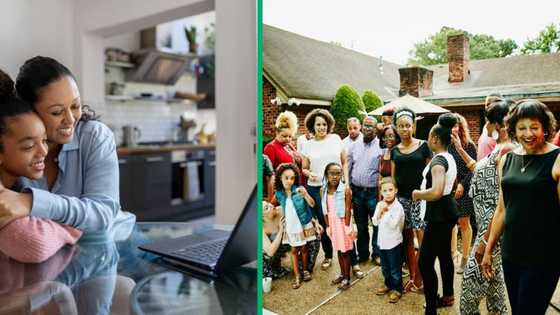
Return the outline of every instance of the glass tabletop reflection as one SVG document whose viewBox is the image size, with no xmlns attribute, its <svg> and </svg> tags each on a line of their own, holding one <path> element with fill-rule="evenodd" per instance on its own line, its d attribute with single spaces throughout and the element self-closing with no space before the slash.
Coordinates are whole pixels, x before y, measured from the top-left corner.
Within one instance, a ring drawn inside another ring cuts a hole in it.
<svg viewBox="0 0 560 315">
<path fill-rule="evenodd" d="M 192 274 L 166 263 L 158 256 L 138 250 L 137 246 L 159 240 L 183 236 L 215 229 L 231 230 L 232 226 L 208 225 L 194 225 L 187 223 L 136 223 L 127 237 L 123 240 L 111 241 L 100 239 L 83 239 L 75 246 L 66 246 L 48 260 L 40 264 L 23 264 L 8 258 L 0 253 L 0 314 L 194 314 L 249 314 L 256 313 L 256 271 L 255 264 L 235 268 L 218 279 Z"/>
</svg>

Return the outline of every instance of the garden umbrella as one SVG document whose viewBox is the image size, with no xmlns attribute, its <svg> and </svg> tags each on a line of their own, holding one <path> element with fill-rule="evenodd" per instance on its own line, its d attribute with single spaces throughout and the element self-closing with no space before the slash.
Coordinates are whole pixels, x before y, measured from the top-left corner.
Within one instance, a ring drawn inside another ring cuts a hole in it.
<svg viewBox="0 0 560 315">
<path fill-rule="evenodd" d="M 435 114 L 440 114 L 444 113 L 449 112 L 449 110 L 425 101 L 407 94 L 402 96 L 368 113 L 370 115 L 378 116 L 382 114 L 385 110 L 391 109 L 395 110 L 401 107 L 406 107 L 413 111 L 416 115 Z"/>
</svg>

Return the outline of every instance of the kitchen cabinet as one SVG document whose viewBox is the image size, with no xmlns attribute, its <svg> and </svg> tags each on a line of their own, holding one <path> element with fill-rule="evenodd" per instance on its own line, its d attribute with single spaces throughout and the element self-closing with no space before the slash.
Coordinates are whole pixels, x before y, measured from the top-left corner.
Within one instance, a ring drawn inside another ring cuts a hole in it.
<svg viewBox="0 0 560 315">
<path fill-rule="evenodd" d="M 214 209 L 215 201 L 215 169 L 216 165 L 215 156 L 215 150 L 205 150 L 205 159 L 203 177 L 206 204 Z"/>
<path fill-rule="evenodd" d="M 155 211 L 148 211 L 153 209 L 162 208 L 170 206 L 171 200 L 171 162 L 169 153 L 160 153 L 156 154 L 142 155 L 137 157 L 139 160 L 137 165 L 142 168 L 137 170 L 135 185 L 137 194 L 135 197 L 142 201 L 142 209 L 146 211 L 146 219 L 152 219 L 156 218 L 160 215 Z"/>
<path fill-rule="evenodd" d="M 167 151 L 166 153 L 146 154 L 128 156 L 119 158 L 120 178 L 120 195 L 121 205 L 124 210 L 129 211 L 137 215 L 137 221 L 155 220 L 159 218 L 165 217 L 165 213 L 159 213 L 158 209 L 167 209 L 171 203 L 171 168 L 170 155 Z"/>
<path fill-rule="evenodd" d="M 123 157 L 119 157 L 118 161 L 119 163 L 119 172 L 120 200 L 121 208 L 127 211 L 131 211 L 137 207 L 135 201 L 133 191 L 133 176 L 134 172 L 132 163 L 133 164 L 134 156 L 125 156 Z"/>
<path fill-rule="evenodd" d="M 176 150 L 163 152 L 155 150 L 151 153 L 147 152 L 131 154 L 120 154 L 119 160 L 120 174 L 120 199 L 122 208 L 135 214 L 138 221 L 184 221 L 195 218 L 214 214 L 215 196 L 215 148 L 201 148 L 193 150 Z M 184 165 L 190 162 L 196 162 L 200 189 L 200 197 L 192 200 L 184 199 Z"/>
</svg>

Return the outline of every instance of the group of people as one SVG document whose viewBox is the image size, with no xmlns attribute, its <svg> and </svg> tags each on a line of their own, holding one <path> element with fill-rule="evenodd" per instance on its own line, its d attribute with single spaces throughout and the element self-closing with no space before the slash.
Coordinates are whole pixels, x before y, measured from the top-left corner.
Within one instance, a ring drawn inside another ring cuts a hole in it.
<svg viewBox="0 0 560 315">
<path fill-rule="evenodd" d="M 431 129 L 427 141 L 415 138 L 416 114 L 404 107 L 385 112 L 380 123 L 373 117 L 367 116 L 360 122 L 356 117 L 347 120 L 348 137 L 342 139 L 332 131 L 336 121 L 326 109 L 313 109 L 305 118 L 306 133 L 295 140 L 298 125 L 296 116 L 288 111 L 281 113 L 276 122 L 276 138 L 264 148 L 266 196 L 263 206 L 264 277 L 280 278 L 290 272 L 280 264 L 284 253 L 291 252 L 294 289 L 311 280 L 318 251 L 322 248 L 324 254 L 321 269 L 329 269 L 335 251 L 341 272 L 331 283 L 343 290 L 349 288 L 351 275 L 364 277 L 359 264 L 370 260 L 381 265 L 384 282 L 375 290 L 378 295 L 389 295 L 389 302 L 396 303 L 405 291 L 425 295 L 425 314 L 436 314 L 437 308 L 455 304 L 453 285 L 455 273 L 462 274 L 460 308 L 461 314 L 478 314 L 481 300 L 485 298 L 487 311 L 494 314 L 508 314 L 506 291 L 509 299 L 509 308 L 513 314 L 544 314 L 560 276 L 560 268 L 553 266 L 557 254 L 545 245 L 554 237 L 554 226 L 560 224 L 559 179 L 560 173 L 559 148 L 550 142 L 555 134 L 556 122 L 550 110 L 540 101 L 529 99 L 513 101 L 496 94 L 487 97 L 485 107 L 486 121 L 477 145 L 472 141 L 466 119 L 458 113 L 443 113 Z M 435 267 L 437 257 L 444 295 L 438 296 L 438 278 Z M 461 236 L 461 255 L 457 246 L 458 230 Z M 409 280 L 403 284 L 403 272 L 409 273 Z"/>
<path fill-rule="evenodd" d="M 118 162 L 114 137 L 109 128 L 97 120 L 94 113 L 82 102 L 75 78 L 68 68 L 53 58 L 38 56 L 26 61 L 21 67 L 16 79 L 12 79 L 6 72 L 0 70 L 0 251 L 10 258 L 27 263 L 37 263 L 45 261 L 67 244 L 74 244 L 81 238 L 95 237 L 109 241 L 113 238 L 116 227 L 121 223 L 134 223 L 135 216 L 121 210 L 119 202 Z"/>
</svg>

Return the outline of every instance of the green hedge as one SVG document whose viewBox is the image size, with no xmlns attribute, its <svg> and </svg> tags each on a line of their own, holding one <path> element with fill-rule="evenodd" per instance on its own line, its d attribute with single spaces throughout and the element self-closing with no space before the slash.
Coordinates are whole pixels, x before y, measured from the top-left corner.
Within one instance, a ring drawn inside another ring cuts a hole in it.
<svg viewBox="0 0 560 315">
<path fill-rule="evenodd" d="M 351 117 L 355 117 L 362 120 L 365 115 L 365 109 L 364 104 L 357 91 L 350 85 L 345 84 L 339 87 L 333 100 L 330 110 L 331 114 L 334 116 L 337 128 L 345 128 L 347 119 Z"/>
<path fill-rule="evenodd" d="M 362 98 L 365 108 L 368 113 L 382 106 L 383 106 L 383 102 L 381 99 L 374 91 L 370 90 L 366 90 L 363 95 Z"/>
</svg>

